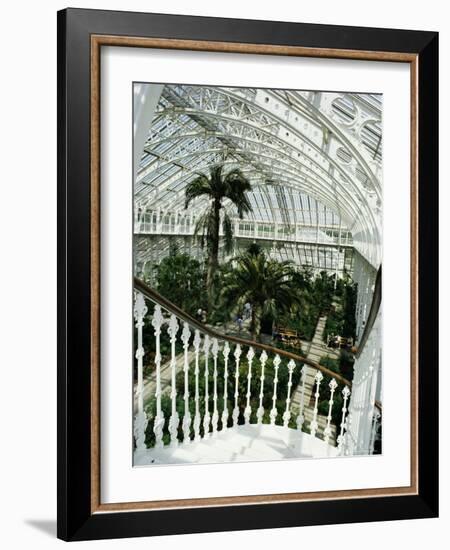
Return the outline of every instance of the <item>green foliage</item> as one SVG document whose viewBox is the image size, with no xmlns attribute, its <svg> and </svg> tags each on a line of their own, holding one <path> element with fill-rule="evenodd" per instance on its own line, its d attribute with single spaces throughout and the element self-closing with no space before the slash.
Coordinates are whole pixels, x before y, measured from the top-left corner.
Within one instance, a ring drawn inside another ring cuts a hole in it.
<svg viewBox="0 0 450 550">
<path fill-rule="evenodd" d="M 283 359 L 278 371 L 277 401 L 276 405 L 278 412 L 276 424 L 283 425 L 283 416 L 286 406 L 288 374 L 287 360 Z M 265 408 L 264 423 L 270 423 L 270 411 L 273 405 L 272 399 L 274 387 L 274 378 L 275 374 L 273 359 L 269 357 L 265 365 L 265 374 L 263 398 L 263 407 Z M 237 404 L 239 409 L 238 424 L 244 424 L 244 412 L 247 402 L 246 398 L 248 379 L 248 363 L 245 357 L 247 350 L 243 350 L 239 371 L 238 387 L 239 395 Z M 252 371 L 250 404 L 252 409 L 250 420 L 251 424 L 257 422 L 256 412 L 259 405 L 259 398 L 261 367 L 258 354 L 253 360 Z M 217 389 L 218 397 L 217 406 L 219 415 L 218 430 L 222 430 L 222 414 L 224 407 L 224 372 L 225 366 L 223 357 L 220 352 L 217 361 Z M 236 378 L 235 366 L 228 366 L 227 404 L 228 414 L 228 426 L 232 426 L 232 412 L 235 405 L 234 398 Z M 178 440 L 183 440 L 181 425 L 184 414 L 184 372 L 179 372 L 176 379 L 177 396 L 176 401 L 176 409 L 180 418 L 180 424 L 178 432 Z M 146 432 L 146 443 L 148 447 L 154 446 L 155 440 L 153 431 L 156 412 L 156 400 L 153 396 L 144 406 L 149 420 Z M 194 438 L 193 423 L 195 412 L 195 374 L 194 363 L 191 362 L 189 372 L 189 410 L 191 417 L 191 426 L 190 437 Z M 170 442 L 169 429 L 168 423 L 170 418 L 172 405 L 169 393 L 163 393 L 161 400 L 161 405 L 165 420 L 163 431 L 163 440 L 166 445 Z M 199 387 L 199 409 L 202 422 L 205 412 L 205 361 L 203 357 L 199 363 L 200 374 L 198 379 Z M 209 394 L 208 407 L 211 417 L 213 413 L 213 398 L 214 383 L 213 379 L 214 363 L 210 356 L 208 363 L 208 390 Z M 301 363 L 296 365 L 292 376 L 292 392 L 300 381 L 300 372 L 303 365 Z M 289 426 L 294 428 L 296 418 L 294 414 L 290 421 Z M 201 422 L 200 433 L 203 438 L 204 428 Z"/>
<path fill-rule="evenodd" d="M 320 310 L 321 313 L 328 313 L 331 307 L 332 301 L 334 294 L 334 276 L 328 275 L 326 271 L 321 271 L 314 280 L 313 287 L 315 302 Z"/>
<path fill-rule="evenodd" d="M 251 190 L 251 184 L 239 169 L 233 169 L 224 175 L 222 165 L 216 165 L 211 168 L 209 177 L 204 174 L 199 175 L 188 183 L 185 189 L 185 208 L 187 208 L 191 201 L 199 197 L 206 197 L 210 202 L 210 206 L 198 220 L 195 229 L 195 235 L 200 234 L 200 243 L 202 247 L 206 246 L 208 255 L 207 288 L 209 305 L 213 304 L 213 294 L 214 276 L 218 266 L 219 238 L 220 225 L 222 227 L 226 251 L 231 251 L 233 237 L 231 219 L 225 211 L 221 212 L 224 200 L 228 199 L 236 208 L 238 215 L 242 220 L 244 214 L 250 212 L 252 208 L 246 193 Z"/>
<path fill-rule="evenodd" d="M 292 306 L 298 299 L 298 294 L 293 279 L 294 270 L 291 262 L 278 262 L 267 257 L 263 251 L 256 255 L 247 253 L 234 259 L 234 267 L 224 278 L 221 296 L 223 303 L 229 307 L 236 306 L 241 309 L 247 301 L 252 306 L 251 331 L 253 339 L 259 336 L 262 316 L 269 316 L 276 321 L 283 314 L 289 311 Z"/>
<path fill-rule="evenodd" d="M 354 360 L 351 354 L 342 350 L 338 359 L 328 356 L 324 356 L 320 359 L 319 364 L 351 381 L 353 377 L 353 364 Z M 331 376 L 325 374 L 321 384 L 320 399 L 318 405 L 319 413 L 328 416 L 329 401 L 331 392 L 329 385 L 332 379 Z M 343 385 L 338 381 L 338 386 L 334 394 L 332 413 L 332 421 L 338 429 L 341 423 L 343 400 L 342 393 Z"/>
<path fill-rule="evenodd" d="M 294 272 L 293 277 L 293 283 L 296 289 L 297 295 L 297 299 L 287 314 L 280 319 L 280 325 L 288 329 L 296 331 L 303 340 L 312 341 L 319 317 L 330 310 L 334 293 L 334 278 L 323 271 L 319 275 L 314 278 L 310 268 L 303 268 Z"/>
<path fill-rule="evenodd" d="M 325 367 L 330 370 L 339 374 L 340 374 L 339 360 L 332 358 L 327 355 L 327 356 L 322 357 L 319 362 L 320 365 Z"/>
<path fill-rule="evenodd" d="M 156 283 L 158 292 L 182 309 L 194 316 L 197 309 L 204 304 L 204 274 L 199 262 L 188 255 L 184 254 L 180 254 L 175 251 L 171 251 L 169 255 L 161 261 L 159 265 L 155 267 L 156 275 Z"/>
<path fill-rule="evenodd" d="M 349 352 L 345 350 L 340 350 L 339 361 L 339 366 L 341 374 L 348 380 L 351 381 L 353 378 L 354 356 Z"/>
<path fill-rule="evenodd" d="M 251 256 L 255 256 L 255 257 L 263 253 L 263 248 L 257 243 L 252 243 L 248 246 L 247 250 L 247 254 Z"/>
<path fill-rule="evenodd" d="M 349 282 L 345 286 L 344 296 L 343 315 L 343 332 L 344 336 L 353 338 L 354 339 L 356 335 L 356 321 L 355 314 L 356 310 L 357 292 L 357 285 Z"/>
<path fill-rule="evenodd" d="M 356 304 L 356 296 L 357 286 L 349 280 L 341 282 L 342 291 L 342 295 L 340 298 L 341 305 L 338 307 L 332 307 L 328 314 L 323 336 L 323 340 L 327 343 L 329 335 L 339 335 L 348 338 L 355 338 L 356 324 L 355 316 Z"/>
</svg>

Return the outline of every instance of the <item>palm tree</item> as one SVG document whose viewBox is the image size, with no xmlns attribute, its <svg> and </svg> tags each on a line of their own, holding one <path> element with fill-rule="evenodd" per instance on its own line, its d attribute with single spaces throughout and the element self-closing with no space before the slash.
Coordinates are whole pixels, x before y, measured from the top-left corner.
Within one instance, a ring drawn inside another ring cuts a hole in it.
<svg viewBox="0 0 450 550">
<path fill-rule="evenodd" d="M 222 298 L 227 305 L 237 305 L 240 309 L 247 301 L 252 307 L 250 330 L 253 340 L 259 336 L 262 316 L 269 315 L 275 319 L 286 313 L 298 300 L 297 288 L 293 280 L 294 269 L 292 263 L 288 261 L 280 262 L 268 258 L 263 251 L 256 255 L 248 253 L 234 259 L 235 266 L 225 278 L 221 294 Z"/>
<path fill-rule="evenodd" d="M 233 169 L 223 176 L 223 165 L 215 165 L 210 170 L 210 177 L 201 174 L 187 184 L 185 191 L 185 207 L 186 209 L 192 200 L 199 197 L 206 197 L 209 201 L 209 206 L 202 216 L 197 221 L 194 234 L 201 234 L 200 243 L 203 249 L 206 243 L 208 254 L 207 287 L 209 303 L 211 306 L 214 275 L 218 266 L 219 238 L 220 225 L 222 225 L 226 252 L 231 252 L 233 233 L 231 220 L 228 214 L 222 210 L 224 200 L 228 199 L 236 207 L 238 215 L 242 220 L 244 214 L 252 210 L 249 200 L 245 193 L 251 190 L 251 184 L 239 169 Z"/>
</svg>

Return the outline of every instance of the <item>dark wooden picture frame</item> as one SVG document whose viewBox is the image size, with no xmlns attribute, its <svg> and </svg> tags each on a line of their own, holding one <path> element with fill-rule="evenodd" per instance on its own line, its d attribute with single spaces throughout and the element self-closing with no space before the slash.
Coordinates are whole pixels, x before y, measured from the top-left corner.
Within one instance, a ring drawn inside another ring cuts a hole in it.
<svg viewBox="0 0 450 550">
<path fill-rule="evenodd" d="M 438 515 L 438 181 L 438 35 L 434 32 L 364 28 L 75 9 L 58 12 L 58 538 L 75 540 L 264 528 L 433 517 Z M 192 501 L 165 501 L 109 506 L 100 503 L 99 422 L 99 300 L 100 134 L 99 108 L 100 48 L 107 45 L 193 50 L 390 61 L 410 64 L 411 70 L 411 335 L 411 487 L 387 489 L 208 499 Z"/>
</svg>

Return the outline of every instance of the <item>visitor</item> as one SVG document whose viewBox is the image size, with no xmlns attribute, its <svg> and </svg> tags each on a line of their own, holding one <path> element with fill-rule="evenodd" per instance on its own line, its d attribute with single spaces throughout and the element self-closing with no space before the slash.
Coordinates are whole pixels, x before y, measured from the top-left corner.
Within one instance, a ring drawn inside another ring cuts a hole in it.
<svg viewBox="0 0 450 550">
<path fill-rule="evenodd" d="M 202 308 L 199 308 L 196 313 L 197 320 L 201 322 L 202 322 L 203 315 L 203 311 Z"/>
<path fill-rule="evenodd" d="M 240 313 L 238 313 L 236 317 L 236 321 L 239 334 L 242 330 L 243 326 L 243 321 L 242 314 Z"/>
</svg>

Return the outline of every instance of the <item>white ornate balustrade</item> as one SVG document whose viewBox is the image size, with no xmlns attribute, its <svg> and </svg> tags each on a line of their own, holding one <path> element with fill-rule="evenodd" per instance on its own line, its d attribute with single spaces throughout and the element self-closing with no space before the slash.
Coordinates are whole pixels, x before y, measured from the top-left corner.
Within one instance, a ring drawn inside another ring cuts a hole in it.
<svg viewBox="0 0 450 550">
<path fill-rule="evenodd" d="M 195 320 L 139 281 L 135 279 L 135 308 L 137 379 L 135 387 L 135 412 L 134 427 L 135 449 L 134 464 L 139 465 L 154 463 L 255 460 L 312 456 L 335 456 L 348 454 L 355 442 L 347 442 L 347 416 L 350 400 L 350 383 L 325 368 L 299 356 L 258 343 L 219 334 Z M 144 358 L 147 352 L 143 345 L 144 325 L 151 329 L 154 340 L 153 359 L 156 376 L 154 395 L 156 403 L 153 418 L 147 415 L 144 400 Z M 162 400 L 161 371 L 163 364 L 161 349 L 162 339 L 166 334 L 169 342 L 169 356 L 164 363 L 170 370 L 170 410 L 163 411 Z M 311 403 L 304 402 L 305 364 L 316 369 L 314 395 Z M 291 398 L 295 373 L 302 391 L 299 411 L 291 408 Z M 327 402 L 327 416 L 319 415 L 319 403 Z M 339 421 L 335 425 L 337 397 L 340 393 Z M 305 408 L 312 410 L 312 420 L 306 425 Z M 369 453 L 374 450 L 373 435 L 369 439 Z M 145 438 L 152 440 L 151 446 L 147 447 Z M 151 317 L 151 324 L 145 323 L 147 315 Z M 271 392 L 268 408 L 267 390 Z M 371 424 L 369 432 L 373 434 L 375 429 Z M 149 437 L 148 429 L 152 424 L 152 432 Z M 376 419 L 375 408 L 371 415 Z M 177 392 L 183 398 L 177 400 Z"/>
<path fill-rule="evenodd" d="M 285 242 L 297 242 L 344 247 L 351 247 L 353 243 L 351 233 L 336 226 L 311 226 L 300 223 L 293 223 L 271 222 L 255 220 L 243 220 L 236 218 L 232 220 L 234 237 Z M 194 235 L 197 218 L 194 213 L 178 212 L 167 212 L 146 210 L 141 216 L 136 212 L 135 233 L 153 235 Z M 219 233 L 222 237 L 222 228 Z"/>
</svg>

